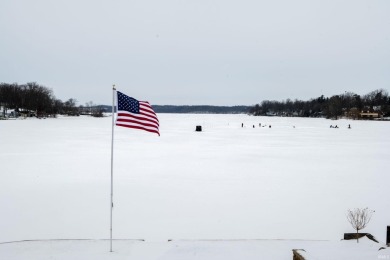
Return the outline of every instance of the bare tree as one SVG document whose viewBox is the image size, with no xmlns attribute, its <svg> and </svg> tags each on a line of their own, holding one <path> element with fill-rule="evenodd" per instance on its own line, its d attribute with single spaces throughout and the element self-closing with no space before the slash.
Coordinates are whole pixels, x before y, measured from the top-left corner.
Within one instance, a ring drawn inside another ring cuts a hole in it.
<svg viewBox="0 0 390 260">
<path fill-rule="evenodd" d="M 73 98 L 71 98 L 64 103 L 64 107 L 66 110 L 65 112 L 69 115 L 74 116 L 79 115 L 79 114 L 76 107 L 77 100 Z"/>
<path fill-rule="evenodd" d="M 355 210 L 348 210 L 347 213 L 347 219 L 348 221 L 356 231 L 356 236 L 357 242 L 358 244 L 358 232 L 366 227 L 366 225 L 370 222 L 372 215 L 375 211 L 371 210 L 367 208 L 362 209 L 358 208 L 353 209 Z"/>
<path fill-rule="evenodd" d="M 87 112 L 90 116 L 92 113 L 92 109 L 93 105 L 94 105 L 92 101 L 88 101 L 90 102 L 86 102 Z"/>
</svg>

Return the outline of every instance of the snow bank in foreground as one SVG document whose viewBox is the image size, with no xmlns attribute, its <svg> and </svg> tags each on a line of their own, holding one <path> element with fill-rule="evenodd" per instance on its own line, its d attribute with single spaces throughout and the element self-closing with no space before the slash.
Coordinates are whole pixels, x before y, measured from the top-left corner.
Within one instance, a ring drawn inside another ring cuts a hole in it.
<svg viewBox="0 0 390 260">
<path fill-rule="evenodd" d="M 390 255 L 390 249 L 378 251 L 380 245 L 369 243 L 359 243 L 348 241 L 331 242 L 327 241 L 270 240 L 194 241 L 148 242 L 124 240 L 117 240 L 113 241 L 114 252 L 109 253 L 109 240 L 55 240 L 51 241 L 34 241 L 0 244 L 0 259 L 25 260 L 47 260 L 51 259 L 62 260 L 101 260 L 112 259 L 119 260 L 123 259 L 130 260 L 152 260 L 156 259 L 161 260 L 184 260 L 188 259 L 209 260 L 235 260 L 282 259 L 292 259 L 292 249 L 299 248 L 305 249 L 304 254 L 308 260 L 314 259 L 321 260 L 325 260 L 329 259 L 336 260 L 352 259 L 356 260 L 379 259 L 389 259 Z"/>
</svg>

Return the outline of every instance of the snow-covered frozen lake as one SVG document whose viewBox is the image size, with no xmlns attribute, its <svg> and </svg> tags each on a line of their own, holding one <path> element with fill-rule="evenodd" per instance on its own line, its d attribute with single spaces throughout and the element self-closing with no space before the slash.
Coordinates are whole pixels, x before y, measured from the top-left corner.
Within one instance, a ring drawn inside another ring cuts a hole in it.
<svg viewBox="0 0 390 260">
<path fill-rule="evenodd" d="M 386 226 L 390 224 L 389 175 L 390 143 L 390 122 L 264 117 L 255 117 L 244 115 L 213 115 L 159 114 L 161 136 L 122 127 L 115 127 L 114 161 L 114 239 L 141 239 L 158 242 L 173 239 L 275 239 L 340 240 L 345 232 L 354 232 L 346 219 L 346 210 L 358 207 L 367 207 L 376 210 L 367 228 L 362 231 L 370 233 L 385 242 Z M 111 118 L 62 117 L 55 119 L 35 119 L 0 121 L 0 207 L 1 211 L 0 242 L 36 239 L 94 239 L 109 238 L 110 210 L 110 184 Z M 195 125 L 202 125 L 204 132 L 195 132 Z M 330 124 L 339 125 L 338 129 L 329 128 Z M 268 126 L 259 128 L 259 123 Z M 346 129 L 349 123 L 353 129 Z"/>
</svg>

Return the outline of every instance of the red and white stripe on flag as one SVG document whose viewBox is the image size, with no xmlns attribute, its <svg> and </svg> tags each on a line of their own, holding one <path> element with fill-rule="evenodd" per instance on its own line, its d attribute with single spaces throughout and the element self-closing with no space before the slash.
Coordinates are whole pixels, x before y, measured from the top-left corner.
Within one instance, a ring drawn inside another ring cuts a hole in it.
<svg viewBox="0 0 390 260">
<path fill-rule="evenodd" d="M 157 116 L 149 102 L 145 101 L 139 101 L 124 94 L 118 91 L 117 92 L 117 112 L 116 125 L 119 126 L 147 131 L 160 135 L 159 130 L 159 122 Z"/>
</svg>

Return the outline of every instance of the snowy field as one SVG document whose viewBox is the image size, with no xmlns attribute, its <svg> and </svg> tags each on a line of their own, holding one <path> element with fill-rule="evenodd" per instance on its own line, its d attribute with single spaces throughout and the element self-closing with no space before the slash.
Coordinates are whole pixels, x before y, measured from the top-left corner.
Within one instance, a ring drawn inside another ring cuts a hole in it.
<svg viewBox="0 0 390 260">
<path fill-rule="evenodd" d="M 114 163 L 114 239 L 143 239 L 147 242 L 132 242 L 138 245 L 147 243 L 167 246 L 185 240 L 283 239 L 292 241 L 284 255 L 289 257 L 276 259 L 292 259 L 291 249 L 310 247 L 310 243 L 298 240 L 327 240 L 339 243 L 345 232 L 354 232 L 346 218 L 346 210 L 358 207 L 367 207 L 376 210 L 367 228 L 362 231 L 370 233 L 384 243 L 386 238 L 386 226 L 390 224 L 389 175 L 390 143 L 390 122 L 264 117 L 253 117 L 245 115 L 198 115 L 160 114 L 160 135 L 115 126 Z M 12 241 L 50 239 L 109 239 L 110 209 L 110 178 L 111 118 L 60 117 L 56 119 L 33 119 L 0 121 L 0 213 L 0 259 L 12 259 L 12 252 L 23 254 L 23 243 L 3 243 Z M 114 254 L 126 247 L 120 241 L 114 242 Z M 99 252 L 109 251 L 109 243 L 100 241 Z M 195 132 L 195 125 L 202 125 L 204 132 Z M 181 259 L 178 253 L 171 255 L 168 259 Z M 329 129 L 330 124 L 338 124 L 339 129 Z M 240 259 L 224 255 L 219 259 Z M 220 245 L 221 250 L 232 247 Z M 65 254 L 67 245 L 60 251 Z M 268 127 L 259 128 L 259 123 Z M 353 129 L 346 129 L 349 123 Z"/>
</svg>

